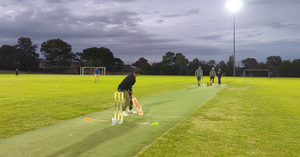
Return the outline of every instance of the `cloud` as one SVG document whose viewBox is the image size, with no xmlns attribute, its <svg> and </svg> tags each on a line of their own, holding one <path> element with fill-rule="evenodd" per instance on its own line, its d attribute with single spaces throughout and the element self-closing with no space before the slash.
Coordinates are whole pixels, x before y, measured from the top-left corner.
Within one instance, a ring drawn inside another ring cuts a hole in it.
<svg viewBox="0 0 300 157">
<path fill-rule="evenodd" d="M 191 60 L 197 57 L 202 60 L 227 60 L 232 53 L 232 15 L 219 0 L 201 1 L 194 0 L 182 1 L 178 0 L 168 1 L 153 0 L 149 1 L 125 0 L 87 0 L 83 1 L 75 0 L 10 0 L 8 1 L 0 1 L 0 30 L 1 34 L 0 43 L 12 45 L 16 44 L 19 37 L 28 37 L 32 39 L 33 43 L 39 45 L 47 40 L 59 38 L 71 44 L 74 52 L 78 52 L 90 47 L 106 47 L 112 50 L 115 56 L 124 60 L 136 60 L 142 56 L 151 61 L 160 60 L 162 56 L 169 51 L 181 53 Z M 251 1 L 244 1 L 243 7 L 236 16 L 236 41 L 237 61 L 250 57 L 263 61 L 273 53 L 287 59 L 291 56 L 298 57 L 300 47 L 299 40 L 300 31 L 299 0 L 255 0 Z"/>
<path fill-rule="evenodd" d="M 47 3 L 52 4 L 58 4 L 63 3 L 68 1 L 66 0 L 43 0 Z"/>
<path fill-rule="evenodd" d="M 236 34 L 236 39 L 244 41 L 248 41 L 250 38 L 254 39 L 252 38 L 256 38 L 267 34 L 268 31 L 264 29 L 246 29 L 244 30 L 238 31 Z"/>
<path fill-rule="evenodd" d="M 222 38 L 224 36 L 220 35 L 207 35 L 197 38 L 194 39 L 210 40 L 217 40 Z"/>
<path fill-rule="evenodd" d="M 269 56 L 276 55 L 280 56 L 284 59 L 291 59 L 286 57 L 289 56 L 294 56 L 294 60 L 296 58 L 295 55 L 300 53 L 299 49 L 300 39 L 288 39 L 284 40 L 279 40 L 264 42 L 259 42 L 255 41 L 249 42 L 251 41 L 246 42 L 242 41 L 243 44 L 236 43 L 236 56 L 238 56 L 237 60 L 241 60 L 247 58 L 255 58 L 259 61 L 265 61 L 265 59 Z"/>
<path fill-rule="evenodd" d="M 5 8 L 10 6 L 21 5 L 22 4 L 26 6 L 26 4 L 31 3 L 28 1 L 25 2 L 21 0 L 11 0 L 9 1 L 2 1 L 0 2 L 0 6 Z"/>
<path fill-rule="evenodd" d="M 168 18 L 173 17 L 177 17 L 188 16 L 194 14 L 198 14 L 199 13 L 199 9 L 193 9 L 186 12 L 187 13 L 179 14 L 175 14 L 165 15 L 161 15 L 161 17 L 167 17 Z"/>
<path fill-rule="evenodd" d="M 137 14 L 133 12 L 120 11 L 118 12 L 108 12 L 104 15 L 81 15 L 79 16 L 72 13 L 68 8 L 61 7 L 53 9 L 48 10 L 38 9 L 28 9 L 23 11 L 19 11 L 13 15 L 8 16 L 0 18 L 0 22 L 4 24 L 0 26 L 0 29 L 5 34 L 6 30 L 14 30 L 12 35 L 16 34 L 17 36 L 26 32 L 30 32 L 33 36 L 39 34 L 42 36 L 47 37 L 47 34 L 63 34 L 67 35 L 78 34 L 74 37 L 80 37 L 77 35 L 81 35 L 84 37 L 90 36 L 93 37 L 97 36 L 96 32 L 100 33 L 105 36 L 113 36 L 117 35 L 113 31 L 120 33 L 120 30 L 123 30 L 124 32 L 128 32 L 128 30 L 139 30 L 136 27 L 140 21 L 142 20 L 136 17 Z M 108 35 L 108 33 L 112 34 L 113 35 Z"/>
<path fill-rule="evenodd" d="M 269 26 L 273 28 L 282 28 L 291 27 L 295 25 L 291 23 L 276 22 L 273 22 L 266 25 Z"/>
<path fill-rule="evenodd" d="M 165 21 L 161 20 L 158 20 L 157 19 L 156 24 L 161 24 Z"/>
<path fill-rule="evenodd" d="M 279 3 L 284 3 L 293 4 L 300 3 L 300 1 L 298 0 L 283 0 L 285 1 L 279 0 L 253 0 L 255 1 L 247 2 L 247 4 L 258 5 L 265 5 Z"/>
</svg>

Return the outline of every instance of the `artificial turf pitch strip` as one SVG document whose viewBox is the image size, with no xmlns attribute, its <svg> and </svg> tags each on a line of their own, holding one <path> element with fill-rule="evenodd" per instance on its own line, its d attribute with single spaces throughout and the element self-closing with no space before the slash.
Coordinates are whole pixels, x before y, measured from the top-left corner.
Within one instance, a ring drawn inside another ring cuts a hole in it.
<svg viewBox="0 0 300 157">
<path fill-rule="evenodd" d="M 111 118 L 113 114 L 114 108 L 112 108 L 80 117 L 42 128 L 6 138 L 0 140 L 0 156 L 11 157 L 39 157 L 44 156 L 51 157 L 64 156 L 68 157 L 81 156 L 89 157 L 96 156 L 114 157 L 113 156 L 131 157 L 136 155 L 142 150 L 171 128 L 182 120 L 215 94 L 227 85 L 219 85 L 199 87 L 195 86 L 167 93 L 139 100 L 144 112 L 144 116 L 138 116 L 138 114 L 132 114 L 128 117 L 124 117 L 124 123 L 112 126 L 111 122 Z M 85 121 L 84 117 L 90 117 L 92 121 Z M 114 98 L 112 92 L 112 107 L 114 104 Z M 155 121 L 160 125 L 150 125 Z"/>
</svg>

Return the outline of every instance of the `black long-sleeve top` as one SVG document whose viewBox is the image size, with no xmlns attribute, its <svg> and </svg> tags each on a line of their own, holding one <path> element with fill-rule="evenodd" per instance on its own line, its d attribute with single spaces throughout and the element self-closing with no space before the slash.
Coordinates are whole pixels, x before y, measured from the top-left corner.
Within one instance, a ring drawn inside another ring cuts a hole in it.
<svg viewBox="0 0 300 157">
<path fill-rule="evenodd" d="M 136 82 L 136 78 L 133 74 L 129 74 L 119 85 L 118 87 L 118 91 L 127 90 L 131 91 L 133 90 L 133 86 L 135 83 Z"/>
</svg>

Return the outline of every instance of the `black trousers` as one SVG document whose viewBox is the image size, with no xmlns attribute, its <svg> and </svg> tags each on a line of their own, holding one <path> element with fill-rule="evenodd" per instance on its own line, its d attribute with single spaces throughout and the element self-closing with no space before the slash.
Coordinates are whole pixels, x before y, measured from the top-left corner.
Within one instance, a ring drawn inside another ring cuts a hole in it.
<svg viewBox="0 0 300 157">
<path fill-rule="evenodd" d="M 211 76 L 210 78 L 212 83 L 214 83 L 214 76 Z"/>
<path fill-rule="evenodd" d="M 221 83 L 221 77 L 218 76 L 218 82 L 220 86 Z"/>
</svg>

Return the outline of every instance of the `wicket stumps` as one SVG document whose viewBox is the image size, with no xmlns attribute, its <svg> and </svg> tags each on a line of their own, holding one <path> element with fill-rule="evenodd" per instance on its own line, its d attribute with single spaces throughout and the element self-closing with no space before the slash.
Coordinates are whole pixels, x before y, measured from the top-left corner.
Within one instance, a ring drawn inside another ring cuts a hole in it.
<svg viewBox="0 0 300 157">
<path fill-rule="evenodd" d="M 122 109 L 123 107 L 123 103 L 124 93 L 122 92 L 115 92 L 114 94 L 115 102 L 115 106 L 114 115 L 116 123 L 120 123 L 119 124 L 123 123 L 123 113 Z M 117 106 L 117 102 L 118 104 L 118 109 Z"/>
</svg>

